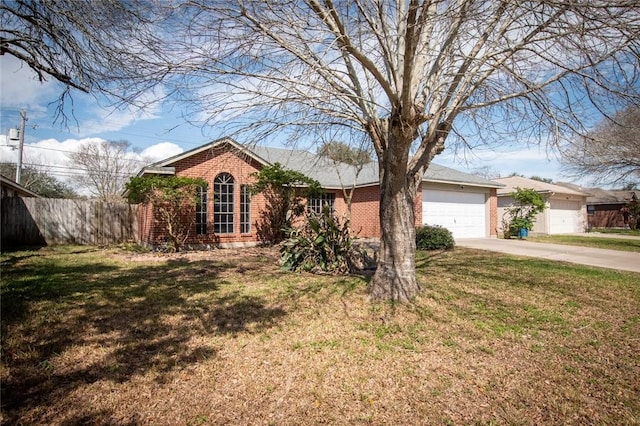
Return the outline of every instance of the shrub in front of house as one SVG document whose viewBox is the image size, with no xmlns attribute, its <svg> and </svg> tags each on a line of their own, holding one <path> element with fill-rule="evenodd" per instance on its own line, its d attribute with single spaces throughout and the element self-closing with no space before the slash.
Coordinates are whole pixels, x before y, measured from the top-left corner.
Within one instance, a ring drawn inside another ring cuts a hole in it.
<svg viewBox="0 0 640 426">
<path fill-rule="evenodd" d="M 447 229 L 442 227 L 425 225 L 416 229 L 416 248 L 420 250 L 428 250 L 451 249 L 456 245 L 452 233 Z"/>
<path fill-rule="evenodd" d="M 353 243 L 348 222 L 341 223 L 327 207 L 322 214 L 309 213 L 304 227 L 287 229 L 288 238 L 281 244 L 281 267 L 286 270 L 297 271 L 323 272 L 337 274 L 345 274 L 356 271 L 364 255 Z"/>
</svg>

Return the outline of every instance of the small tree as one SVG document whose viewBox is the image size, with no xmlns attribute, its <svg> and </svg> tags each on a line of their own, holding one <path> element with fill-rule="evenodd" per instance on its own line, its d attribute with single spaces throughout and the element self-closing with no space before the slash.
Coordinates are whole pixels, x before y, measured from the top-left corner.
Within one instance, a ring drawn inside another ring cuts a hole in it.
<svg viewBox="0 0 640 426">
<path fill-rule="evenodd" d="M 69 154 L 71 165 L 82 173 L 72 176 L 73 181 L 81 188 L 86 188 L 93 195 L 103 200 L 121 200 L 121 193 L 129 178 L 134 175 L 141 165 L 129 157 L 131 145 L 128 141 L 103 141 L 97 143 L 88 143 L 81 146 L 77 152 Z"/>
<path fill-rule="evenodd" d="M 630 201 L 626 206 L 626 210 L 628 215 L 628 223 L 631 229 L 640 229 L 640 202 L 634 194 L 633 194 Z"/>
<path fill-rule="evenodd" d="M 171 246 L 177 252 L 183 246 L 195 224 L 195 207 L 198 200 L 196 190 L 200 187 L 207 187 L 207 183 L 204 179 L 173 176 L 144 176 L 140 177 L 132 177 L 126 185 L 128 202 L 135 203 L 152 204 L 154 213 L 158 215 L 165 228 Z"/>
<path fill-rule="evenodd" d="M 294 219 L 302 215 L 304 211 L 303 198 L 320 192 L 320 186 L 319 182 L 306 176 L 302 173 L 284 168 L 281 164 L 277 163 L 265 167 L 253 175 L 258 181 L 250 188 L 253 194 L 262 193 L 266 200 L 266 208 L 262 211 L 260 220 L 257 224 L 257 230 L 258 236 L 262 242 L 274 244 L 283 240 L 286 236 L 285 229 L 290 228 Z"/>
<path fill-rule="evenodd" d="M 514 206 L 506 209 L 508 217 L 503 220 L 504 225 L 504 237 L 509 238 L 514 235 L 520 235 L 520 230 L 524 228 L 529 231 L 533 228 L 536 219 L 536 215 L 544 211 L 546 207 L 545 199 L 541 194 L 532 189 L 522 188 L 516 188 L 515 192 L 509 193 L 515 202 Z"/>
<path fill-rule="evenodd" d="M 319 156 L 329 159 L 333 164 L 342 189 L 342 191 L 346 206 L 346 223 L 350 223 L 351 219 L 352 203 L 352 199 L 359 176 L 365 165 L 371 163 L 371 158 L 370 145 L 367 145 L 364 140 L 360 140 L 359 146 L 353 147 L 346 143 L 335 141 L 328 142 L 321 145 L 317 152 Z M 352 167 L 354 172 L 351 182 L 345 182 L 345 178 L 342 176 L 341 169 L 342 163 Z M 365 149 L 369 146 L 369 150 Z"/>
</svg>

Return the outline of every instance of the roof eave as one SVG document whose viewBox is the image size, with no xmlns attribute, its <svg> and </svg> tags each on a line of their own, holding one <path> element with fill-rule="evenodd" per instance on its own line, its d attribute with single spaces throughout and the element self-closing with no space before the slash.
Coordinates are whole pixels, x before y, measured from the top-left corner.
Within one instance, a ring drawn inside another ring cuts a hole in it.
<svg viewBox="0 0 640 426">
<path fill-rule="evenodd" d="M 235 149 L 253 159 L 263 165 L 270 165 L 270 163 L 256 154 L 251 150 L 230 138 L 224 137 L 182 153 L 153 164 L 150 166 L 165 167 L 176 162 L 210 149 L 212 149 L 227 144 L 233 146 Z"/>
<path fill-rule="evenodd" d="M 175 167 L 171 167 L 163 166 L 164 167 L 156 166 L 147 166 L 140 171 L 137 175 L 139 177 L 147 175 L 175 175 Z"/>
<path fill-rule="evenodd" d="M 477 187 L 490 188 L 494 188 L 498 189 L 506 186 L 504 184 L 494 183 L 493 184 L 489 183 L 479 183 L 462 181 L 444 180 L 426 178 L 422 178 L 422 182 L 435 183 L 446 184 L 459 185 Z"/>
</svg>

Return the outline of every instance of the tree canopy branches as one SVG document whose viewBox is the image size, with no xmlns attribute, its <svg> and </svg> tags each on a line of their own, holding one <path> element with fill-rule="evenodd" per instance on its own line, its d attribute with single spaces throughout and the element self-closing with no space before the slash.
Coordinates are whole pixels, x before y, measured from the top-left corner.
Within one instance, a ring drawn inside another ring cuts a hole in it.
<svg viewBox="0 0 640 426">
<path fill-rule="evenodd" d="M 569 172 L 576 176 L 589 178 L 592 182 L 611 183 L 640 183 L 640 106 L 633 106 L 617 114 L 610 119 L 605 119 L 589 133 L 576 139 L 566 146 L 562 153 L 562 162 Z"/>
</svg>

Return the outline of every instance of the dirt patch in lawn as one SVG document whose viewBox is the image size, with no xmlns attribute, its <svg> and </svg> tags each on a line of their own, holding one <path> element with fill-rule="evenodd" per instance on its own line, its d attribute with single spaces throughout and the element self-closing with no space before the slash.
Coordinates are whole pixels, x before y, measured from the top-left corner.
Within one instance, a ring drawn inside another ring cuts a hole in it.
<svg viewBox="0 0 640 426">
<path fill-rule="evenodd" d="M 366 299 L 367 277 L 340 277 L 280 272 L 277 250 L 257 248 L 163 254 L 69 248 L 56 248 L 3 256 L 2 319 L 2 421 L 6 424 L 116 424 L 120 425 L 281 424 L 636 424 L 640 423 L 640 292 L 637 275 L 542 261 L 532 261 L 469 250 L 418 254 L 418 278 L 424 291 L 412 305 L 369 304 Z"/>
</svg>

